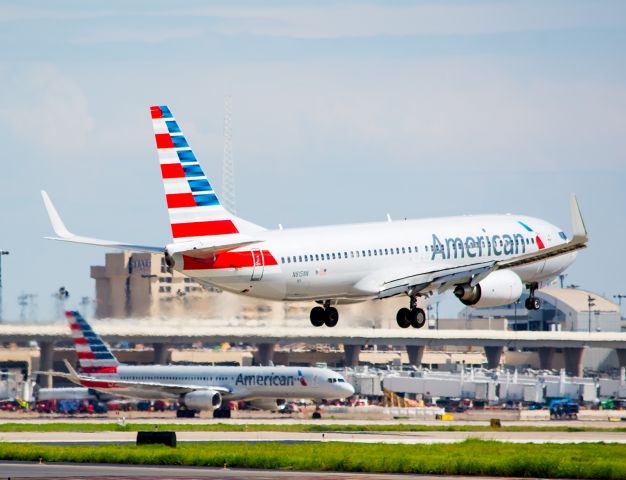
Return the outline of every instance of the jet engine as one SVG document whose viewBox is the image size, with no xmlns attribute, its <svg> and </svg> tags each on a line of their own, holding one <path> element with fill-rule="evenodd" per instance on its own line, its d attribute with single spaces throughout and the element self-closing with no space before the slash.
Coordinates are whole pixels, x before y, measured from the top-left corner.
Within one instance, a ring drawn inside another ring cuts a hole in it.
<svg viewBox="0 0 626 480">
<path fill-rule="evenodd" d="M 219 392 L 212 390 L 202 390 L 191 392 L 183 396 L 182 403 L 189 409 L 201 411 L 202 410 L 214 410 L 220 408 L 222 401 L 222 397 Z"/>
<path fill-rule="evenodd" d="M 498 270 L 491 273 L 483 280 L 473 287 L 469 284 L 457 285 L 454 291 L 455 296 L 465 305 L 479 307 L 488 307 L 505 305 L 510 304 L 518 300 L 522 294 L 523 286 L 522 282 L 519 276 L 510 270 Z"/>
</svg>

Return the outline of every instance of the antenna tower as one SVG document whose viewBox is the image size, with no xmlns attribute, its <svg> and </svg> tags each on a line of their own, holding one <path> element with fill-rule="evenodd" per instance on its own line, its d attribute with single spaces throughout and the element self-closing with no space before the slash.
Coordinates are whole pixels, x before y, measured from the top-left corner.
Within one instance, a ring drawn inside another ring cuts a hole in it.
<svg viewBox="0 0 626 480">
<path fill-rule="evenodd" d="M 231 120 L 232 98 L 230 95 L 225 97 L 224 102 L 224 129 L 223 134 L 224 138 L 223 157 L 222 186 L 222 193 L 224 206 L 229 212 L 236 214 L 235 199 L 234 166 L 232 156 L 232 127 Z"/>
</svg>

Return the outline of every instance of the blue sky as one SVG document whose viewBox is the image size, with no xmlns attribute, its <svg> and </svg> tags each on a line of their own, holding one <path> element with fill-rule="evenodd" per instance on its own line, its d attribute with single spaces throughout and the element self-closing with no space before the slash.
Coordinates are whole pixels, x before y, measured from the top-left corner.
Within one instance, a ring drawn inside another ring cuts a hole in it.
<svg viewBox="0 0 626 480">
<path fill-rule="evenodd" d="M 22 292 L 37 294 L 41 318 L 53 315 L 51 293 L 63 284 L 71 293 L 70 304 L 94 292 L 88 266 L 103 263 L 103 250 L 54 243 L 41 239 L 51 232 L 38 192 L 47 189 L 71 230 L 89 235 L 159 245 L 169 241 L 168 223 L 147 106 L 168 103 L 209 175 L 217 186 L 221 177 L 223 98 L 233 97 L 233 155 L 235 160 L 238 214 L 266 226 L 298 226 L 383 219 L 388 211 L 395 218 L 481 213 L 525 213 L 569 228 L 568 193 L 577 192 L 591 236 L 591 244 L 570 270 L 567 281 L 607 295 L 626 292 L 623 254 L 618 252 L 626 233 L 623 210 L 626 205 L 626 5 L 622 2 L 551 1 L 489 2 L 250 2 L 67 2 L 17 2 L 0 3 L 0 121 L 2 128 L 3 173 L 0 177 L 0 247 L 12 251 L 3 261 L 5 317 L 18 317 L 17 296 Z M 445 302 L 442 312 L 452 316 L 461 306 L 453 299 Z"/>
</svg>

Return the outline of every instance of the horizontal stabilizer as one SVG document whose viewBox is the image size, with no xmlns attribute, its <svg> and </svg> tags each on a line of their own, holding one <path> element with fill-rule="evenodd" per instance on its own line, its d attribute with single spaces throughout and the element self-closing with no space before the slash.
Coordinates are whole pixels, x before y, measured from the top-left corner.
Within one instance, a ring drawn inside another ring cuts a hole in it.
<svg viewBox="0 0 626 480">
<path fill-rule="evenodd" d="M 226 251 L 259 243 L 263 241 L 243 234 L 235 234 L 231 235 L 223 235 L 205 240 L 199 240 L 191 242 L 179 243 L 174 243 L 167 246 L 167 251 L 169 255 L 173 255 L 177 253 L 196 258 L 207 258 L 218 252 Z"/>
</svg>

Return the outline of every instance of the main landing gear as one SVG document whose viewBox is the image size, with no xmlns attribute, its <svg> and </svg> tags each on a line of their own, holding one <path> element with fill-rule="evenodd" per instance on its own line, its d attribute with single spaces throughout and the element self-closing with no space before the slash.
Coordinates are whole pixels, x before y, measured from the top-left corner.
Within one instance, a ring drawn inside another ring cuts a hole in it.
<svg viewBox="0 0 626 480">
<path fill-rule="evenodd" d="M 396 317 L 398 325 L 402 328 L 407 328 L 411 326 L 415 328 L 422 328 L 426 322 L 426 315 L 423 309 L 417 307 L 417 297 L 411 295 L 410 300 L 410 308 L 402 308 L 398 310 Z"/>
<path fill-rule="evenodd" d="M 312 309 L 310 313 L 310 320 L 312 325 L 316 327 L 320 327 L 324 325 L 329 327 L 333 327 L 337 325 L 339 317 L 339 314 L 336 308 L 330 306 L 330 301 L 323 302 L 325 307 L 317 306 Z"/>
<path fill-rule="evenodd" d="M 538 287 L 538 283 L 533 283 L 528 286 L 530 293 L 529 297 L 525 300 L 525 308 L 528 310 L 538 310 L 541 308 L 542 304 L 541 300 L 535 296 L 535 292 Z"/>
</svg>

